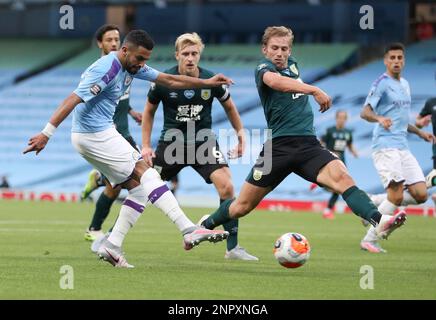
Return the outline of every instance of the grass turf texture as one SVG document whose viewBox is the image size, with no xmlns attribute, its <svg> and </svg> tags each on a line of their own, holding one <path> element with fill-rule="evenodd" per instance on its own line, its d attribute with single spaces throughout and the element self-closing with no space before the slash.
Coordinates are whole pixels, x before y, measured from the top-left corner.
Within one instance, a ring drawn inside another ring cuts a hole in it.
<svg viewBox="0 0 436 320">
<path fill-rule="evenodd" d="M 358 218 L 353 215 L 337 215 L 334 221 L 323 220 L 320 214 L 293 212 L 277 212 L 255 211 L 240 221 L 240 244 L 261 260 L 257 262 L 224 260 L 225 244 L 204 243 L 188 252 L 182 250 L 182 238 L 174 225 L 161 212 L 149 206 L 136 225 L 127 236 L 124 247 L 128 261 L 135 265 L 135 269 L 119 269 L 99 260 L 89 249 L 90 243 L 83 239 L 84 230 L 88 226 L 94 207 L 93 203 L 65 204 L 59 203 L 0 201 L 0 299 L 356 299 L 436 299 L 436 218 L 410 217 L 406 225 L 392 234 L 391 239 L 382 243 L 389 253 L 377 255 L 359 250 L 359 242 L 365 231 Z M 311 259 L 300 269 L 286 269 L 280 266 L 273 257 L 272 251 L 275 240 L 282 234 L 291 231 L 301 233 L 307 237 L 312 247 Z M 71 265 L 74 271 L 74 290 L 61 290 L 59 284 L 62 275 L 59 268 L 64 265 Z M 374 268 L 374 289 L 360 289 L 360 267 L 368 264 Z M 212 210 L 185 208 L 185 212 L 194 221 Z M 110 227 L 119 209 L 119 203 L 112 208 L 109 221 L 104 224 L 105 230 Z"/>
</svg>

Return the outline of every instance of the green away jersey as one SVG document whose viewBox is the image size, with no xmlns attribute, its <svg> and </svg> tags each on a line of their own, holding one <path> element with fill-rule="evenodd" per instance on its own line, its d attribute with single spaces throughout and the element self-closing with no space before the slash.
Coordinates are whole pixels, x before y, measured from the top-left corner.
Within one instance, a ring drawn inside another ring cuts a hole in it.
<svg viewBox="0 0 436 320">
<path fill-rule="evenodd" d="M 159 141 L 173 141 L 175 135 L 177 139 L 183 138 L 175 133 L 177 132 L 182 133 L 183 137 L 185 143 L 192 143 L 197 140 L 199 142 L 204 141 L 203 137 L 196 136 L 201 129 L 201 135 L 205 134 L 210 137 L 211 133 L 212 118 L 211 111 L 213 100 L 215 97 L 222 103 L 231 97 L 226 86 L 215 87 L 199 89 L 171 89 L 158 85 L 152 84 L 147 97 L 152 104 L 158 104 L 162 101 L 164 120 L 163 128 Z M 198 78 L 207 79 L 213 77 L 215 73 L 199 67 L 200 73 Z M 176 75 L 179 74 L 177 65 L 165 71 L 165 73 Z M 170 129 L 175 129 L 181 131 L 175 131 Z"/>
<path fill-rule="evenodd" d="M 334 125 L 333 127 L 328 128 L 325 134 L 320 138 L 325 144 L 327 149 L 337 154 L 339 158 L 343 161 L 345 161 L 345 157 L 344 155 L 346 147 L 352 145 L 352 131 L 346 128 L 338 129 Z"/>
<path fill-rule="evenodd" d="M 268 71 L 280 74 L 281 76 L 295 79 L 301 81 L 300 74 L 296 60 L 290 56 L 288 59 L 288 67 L 284 69 L 279 69 L 269 60 L 264 57 L 255 69 L 255 79 L 262 106 L 263 106 L 268 128 L 272 130 L 272 138 L 283 136 L 310 136 L 315 135 L 315 131 L 313 125 L 314 118 L 312 109 L 307 95 L 300 93 L 286 93 L 275 90 L 263 83 L 263 75 Z"/>
<path fill-rule="evenodd" d="M 121 97 L 119 102 L 115 110 L 115 112 L 113 118 L 114 123 L 117 130 L 124 138 L 127 138 L 131 136 L 130 131 L 129 133 L 128 118 L 128 114 L 131 109 L 129 101 L 130 90 L 130 86 L 129 86 L 124 95 Z"/>
</svg>

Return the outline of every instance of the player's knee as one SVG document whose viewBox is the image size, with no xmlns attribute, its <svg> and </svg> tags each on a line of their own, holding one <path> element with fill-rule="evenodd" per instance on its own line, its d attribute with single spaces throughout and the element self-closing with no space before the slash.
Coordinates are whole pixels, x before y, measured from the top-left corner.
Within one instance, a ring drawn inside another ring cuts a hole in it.
<svg viewBox="0 0 436 320">
<path fill-rule="evenodd" d="M 419 193 L 415 195 L 414 194 L 414 198 L 418 204 L 419 204 L 423 203 L 427 201 L 428 197 L 427 193 Z"/>
<path fill-rule="evenodd" d="M 401 206 L 401 205 L 403 201 L 403 195 L 401 194 L 395 194 L 391 196 L 388 200 L 392 203 L 397 206 Z"/>
<path fill-rule="evenodd" d="M 114 188 L 113 189 L 111 185 L 109 185 L 104 189 L 104 193 L 108 198 L 112 199 L 116 199 L 119 195 L 121 190 L 121 187 Z"/>
<path fill-rule="evenodd" d="M 351 176 L 349 175 L 347 171 L 343 171 L 339 173 L 338 173 L 334 182 L 333 188 L 334 190 L 333 191 L 337 193 L 341 193 L 341 194 L 351 187 L 355 185 L 355 183 Z"/>
</svg>

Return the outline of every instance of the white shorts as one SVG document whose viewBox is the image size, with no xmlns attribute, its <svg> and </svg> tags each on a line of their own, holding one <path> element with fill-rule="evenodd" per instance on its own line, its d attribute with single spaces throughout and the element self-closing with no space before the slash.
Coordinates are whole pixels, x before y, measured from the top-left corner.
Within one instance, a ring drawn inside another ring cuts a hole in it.
<svg viewBox="0 0 436 320">
<path fill-rule="evenodd" d="M 141 157 L 138 151 L 134 149 L 120 133 L 114 127 L 100 132 L 92 133 L 72 133 L 71 138 L 73 146 L 79 153 L 86 160 L 106 177 L 113 185 L 120 184 L 128 180 L 134 169 L 137 162 Z"/>
<path fill-rule="evenodd" d="M 421 182 L 425 182 L 425 178 L 423 172 L 416 159 L 409 150 L 403 150 L 392 148 L 387 148 L 374 152 L 372 155 L 374 165 L 382 181 L 383 187 L 386 189 L 392 181 L 399 183 L 403 181 L 406 186 Z"/>
</svg>

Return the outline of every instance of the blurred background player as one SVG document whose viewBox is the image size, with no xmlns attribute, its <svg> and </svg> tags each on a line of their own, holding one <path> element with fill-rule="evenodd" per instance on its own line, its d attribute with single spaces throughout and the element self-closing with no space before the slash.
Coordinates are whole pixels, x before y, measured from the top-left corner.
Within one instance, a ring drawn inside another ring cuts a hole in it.
<svg viewBox="0 0 436 320">
<path fill-rule="evenodd" d="M 6 189 L 10 188 L 10 185 L 8 181 L 7 176 L 2 176 L 0 184 L 0 188 L 2 189 Z"/>
<path fill-rule="evenodd" d="M 382 215 L 393 215 L 398 206 L 406 206 L 411 204 L 424 203 L 427 199 L 427 192 L 424 175 L 417 161 L 410 151 L 407 140 L 407 133 L 413 133 L 427 141 L 433 141 L 434 135 L 418 129 L 409 123 L 409 117 L 411 105 L 411 97 L 409 84 L 401 75 L 405 62 L 404 46 L 400 43 L 392 43 L 385 48 L 384 63 L 387 71 L 379 77 L 373 84 L 364 104 L 361 117 L 367 121 L 377 123 L 373 132 L 372 154 L 374 165 L 387 192 L 387 198 L 380 203 L 378 209 Z M 362 249 L 374 253 L 387 252 L 380 246 L 374 227 L 370 226 L 360 245 Z"/>
<path fill-rule="evenodd" d="M 325 134 L 321 137 L 321 141 L 324 146 L 329 150 L 336 154 L 345 165 L 345 151 L 347 147 L 354 157 L 357 158 L 358 154 L 353 145 L 352 130 L 345 128 L 345 126 L 348 116 L 347 112 L 344 110 L 338 110 L 336 113 L 336 125 L 328 128 Z M 328 202 L 327 208 L 325 208 L 323 214 L 323 218 L 330 219 L 334 219 L 334 207 L 339 197 L 339 194 L 333 192 Z M 311 187 L 312 190 L 318 185 L 316 184 L 312 184 Z"/>
<path fill-rule="evenodd" d="M 227 88 L 223 87 L 188 90 L 171 90 L 162 86 L 157 85 L 150 88 L 143 118 L 143 145 L 142 154 L 145 160 L 159 172 L 163 180 L 173 180 L 183 168 L 190 166 L 202 176 L 206 183 L 213 184 L 219 194 L 220 202 L 234 198 L 234 189 L 231 178 L 231 173 L 227 163 L 219 148 L 215 135 L 211 130 L 212 120 L 211 110 L 214 98 L 217 98 L 223 107 L 232 126 L 238 135 L 238 145 L 228 154 L 232 158 L 242 157 L 244 146 L 243 126 L 239 114 Z M 178 65 L 164 71 L 171 74 L 180 74 L 193 77 L 206 78 L 213 76 L 213 72 L 198 66 L 204 46 L 203 42 L 197 33 L 186 33 L 179 36 L 175 43 L 175 55 Z M 238 245 L 238 220 L 234 220 L 222 226 L 229 233 L 225 258 L 229 259 L 250 260 L 258 260 L 255 256 L 251 255 L 243 248 Z M 163 129 L 155 152 L 152 148 L 150 139 L 155 113 L 161 101 L 163 105 L 164 117 Z M 168 150 L 173 150 L 174 144 L 179 142 L 184 154 L 182 159 L 166 158 Z M 206 143 L 208 149 L 205 161 L 199 158 L 202 148 Z M 182 141 L 174 142 L 172 140 L 174 130 L 179 130 Z M 189 148 L 195 149 L 195 159 L 188 161 Z M 204 132 L 208 139 L 205 143 L 203 138 L 196 139 L 198 132 Z M 190 136 L 190 125 L 195 129 L 191 132 L 196 136 Z"/>
<path fill-rule="evenodd" d="M 93 217 L 91 223 L 85 233 L 84 238 L 89 241 L 93 241 L 98 237 L 104 235 L 102 231 L 102 225 L 109 213 L 112 205 L 119 195 L 121 190 L 121 186 L 113 188 L 104 176 L 97 170 L 93 169 L 89 174 L 88 181 L 81 194 L 81 201 L 87 199 L 92 192 L 100 186 L 105 186 L 104 190 L 100 195 L 97 201 Z M 116 130 L 135 148 L 139 150 L 136 143 L 130 134 L 128 120 L 128 114 L 140 125 L 143 114 L 132 109 L 129 102 L 130 86 L 129 86 L 117 105 L 113 119 Z M 98 29 L 95 34 L 95 39 L 99 48 L 101 49 L 101 56 L 105 56 L 111 52 L 119 50 L 120 46 L 120 32 L 118 26 L 111 24 L 105 24 Z"/>
<path fill-rule="evenodd" d="M 262 52 L 264 57 L 257 66 L 255 70 L 255 80 L 258 92 L 264 111 L 268 126 L 271 131 L 271 139 L 266 141 L 258 159 L 247 177 L 237 198 L 224 201 L 218 209 L 203 221 L 202 225 L 209 229 L 249 214 L 269 192 L 275 189 L 289 174 L 294 173 L 306 180 L 326 187 L 340 193 L 347 204 L 355 214 L 370 222 L 376 229 L 377 236 L 386 237 L 405 222 L 406 216 L 404 212 L 397 213 L 394 217 L 382 216 L 365 192 L 358 188 L 342 161 L 334 154 L 322 147 L 314 132 L 314 116 L 308 95 L 312 95 L 319 106 L 319 112 L 326 112 L 330 107 L 332 102 L 330 97 L 318 87 L 306 84 L 301 79 L 297 62 L 291 53 L 294 36 L 291 30 L 284 26 L 273 26 L 265 29 L 262 39 Z"/>
</svg>

